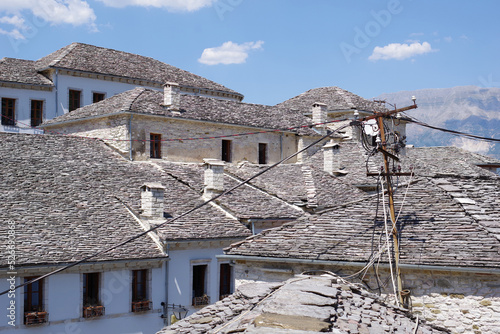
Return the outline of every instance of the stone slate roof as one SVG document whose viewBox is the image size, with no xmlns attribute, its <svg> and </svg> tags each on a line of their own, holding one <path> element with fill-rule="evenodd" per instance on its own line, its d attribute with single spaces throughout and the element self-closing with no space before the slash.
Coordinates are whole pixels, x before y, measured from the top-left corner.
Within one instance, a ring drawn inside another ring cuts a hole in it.
<svg viewBox="0 0 500 334">
<path fill-rule="evenodd" d="M 243 186 L 216 200 L 215 203 L 231 214 L 239 219 L 268 219 L 293 220 L 299 217 L 304 213 L 300 208 L 292 206 L 281 200 L 247 185 Z M 204 169 L 203 164 L 182 164 L 163 161 L 155 161 L 154 163 L 159 166 L 170 175 L 182 182 L 188 185 L 201 196 L 203 192 L 204 178 Z M 229 189 L 237 185 L 238 181 L 226 174 L 224 180 L 224 186 L 225 190 Z"/>
<path fill-rule="evenodd" d="M 135 89 L 124 92 L 94 104 L 86 106 L 43 123 L 45 125 L 56 124 L 61 122 L 79 120 L 91 117 L 105 115 L 121 111 L 127 111 L 153 115 L 160 115 L 175 118 L 197 120 L 272 129 L 280 129 L 311 124 L 311 119 L 296 113 L 290 113 L 286 109 L 270 106 L 223 100 L 205 97 L 188 95 L 181 95 L 181 114 L 175 113 L 163 106 L 163 92 L 144 88 L 135 88 Z M 293 130 L 302 134 L 318 134 L 307 128 Z"/>
<path fill-rule="evenodd" d="M 17 59 L 11 58 L 2 58 L 0 61 L 0 82 L 4 82 L 25 84 L 41 86 L 47 86 L 51 87 L 54 86 L 51 80 L 36 71 L 34 61 Z"/>
<path fill-rule="evenodd" d="M 6 244 L 8 221 L 14 221 L 16 228 L 16 243 L 17 265 L 61 263 L 76 260 L 141 233 L 142 229 L 126 208 L 124 203 L 137 213 L 140 208 L 140 187 L 145 183 L 158 182 L 166 187 L 165 206 L 166 214 L 174 217 L 201 203 L 200 195 L 168 174 L 162 172 L 150 164 L 127 161 L 99 140 L 94 140 L 60 136 L 7 134 L 3 132 L 0 136 L 0 144 L 2 177 L 0 181 L 0 214 L 2 221 L 0 228 L 0 240 Z M 158 229 L 158 235 L 164 240 L 176 240 L 242 238 L 250 235 L 248 228 L 208 205 L 192 214 Z M 155 243 L 149 237 L 145 236 L 135 241 L 96 258 L 97 261 L 124 259 L 159 258 L 164 256 Z M 3 247 L 0 266 L 6 264 L 5 248 Z"/>
<path fill-rule="evenodd" d="M 283 107 L 304 112 L 310 112 L 313 104 L 317 102 L 326 104 L 328 106 L 327 110 L 329 111 L 355 109 L 366 111 L 387 111 L 387 109 L 379 104 L 365 99 L 341 88 L 333 86 L 334 87 L 325 87 L 312 89 L 292 98 L 278 104 L 277 106 Z"/>
<path fill-rule="evenodd" d="M 469 152 L 459 148 L 453 147 L 427 147 L 417 148 L 407 147 L 407 157 L 399 156 L 401 161 L 395 163 L 395 166 L 402 165 L 402 172 L 409 172 L 413 170 L 417 176 L 439 177 L 454 176 L 484 178 L 495 176 L 495 174 L 476 165 L 492 163 L 500 164 L 496 159 Z M 368 154 L 359 142 L 353 141 L 339 142 L 340 147 L 339 152 L 340 166 L 346 174 L 340 177 L 345 183 L 356 185 L 365 185 L 376 184 L 377 177 L 366 176 L 368 166 L 368 171 L 372 173 L 378 173 L 384 165 L 383 161 L 383 157 L 381 153 L 369 157 L 369 152 Z M 306 161 L 309 164 L 323 168 L 323 151 L 320 150 Z M 404 182 L 407 177 L 402 177 L 399 182 Z"/>
<path fill-rule="evenodd" d="M 156 334 L 241 333 L 281 334 L 290 333 L 355 333 L 451 333 L 447 329 L 435 326 L 417 318 L 408 311 L 386 304 L 376 295 L 354 285 L 348 283 L 333 275 L 311 276 L 301 275 L 281 283 L 252 283 L 241 285 L 234 294 L 189 316 L 162 330 Z"/>
<path fill-rule="evenodd" d="M 400 234 L 400 264 L 500 268 L 500 240 L 498 236 L 498 214 L 494 207 L 500 203 L 499 177 L 493 177 L 487 180 L 477 179 L 451 179 L 451 185 L 446 184 L 447 179 L 420 178 L 410 185 L 398 222 Z M 385 233 L 381 202 L 373 197 L 327 211 L 320 215 L 306 216 L 277 228 L 268 230 L 243 242 L 226 249 L 227 254 L 234 255 L 322 260 L 331 261 L 366 262 L 372 254 L 372 241 Z M 398 213 L 407 189 L 402 187 L 395 193 L 395 206 Z M 475 196 L 474 184 L 480 184 L 487 192 Z M 375 211 L 379 204 L 378 216 L 375 221 Z M 388 260 L 382 256 L 382 261 Z"/>
<path fill-rule="evenodd" d="M 144 80 L 161 84 L 168 82 L 175 82 L 182 86 L 193 87 L 233 93 L 242 95 L 224 86 L 197 75 L 162 62 L 149 57 L 81 43 L 72 43 L 36 61 L 36 68 L 41 71 L 50 68 L 55 68 L 117 76 L 127 78 Z"/>
<path fill-rule="evenodd" d="M 342 179 L 332 176 L 325 172 L 316 165 L 312 164 L 284 164 L 278 166 L 271 170 L 252 180 L 250 183 L 256 187 L 285 201 L 291 204 L 303 207 L 312 210 L 319 210 L 336 206 L 357 199 L 367 196 L 364 192 L 355 187 L 345 183 Z M 227 166 L 227 172 L 241 179 L 247 179 L 268 167 L 246 163 L 238 166 Z"/>
</svg>

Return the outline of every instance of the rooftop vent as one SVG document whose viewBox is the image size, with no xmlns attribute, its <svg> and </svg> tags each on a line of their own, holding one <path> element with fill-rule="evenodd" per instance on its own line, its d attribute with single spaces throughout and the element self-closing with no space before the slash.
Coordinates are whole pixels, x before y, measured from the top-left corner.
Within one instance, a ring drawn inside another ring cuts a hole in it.
<svg viewBox="0 0 500 334">
<path fill-rule="evenodd" d="M 330 142 L 323 146 L 324 154 L 324 171 L 332 175 L 338 176 L 347 174 L 347 172 L 341 169 L 340 162 L 340 146 L 338 143 Z"/>
<path fill-rule="evenodd" d="M 172 82 L 168 82 L 164 84 L 164 105 L 173 111 L 179 111 L 180 109 L 180 88 L 178 84 Z"/>
</svg>

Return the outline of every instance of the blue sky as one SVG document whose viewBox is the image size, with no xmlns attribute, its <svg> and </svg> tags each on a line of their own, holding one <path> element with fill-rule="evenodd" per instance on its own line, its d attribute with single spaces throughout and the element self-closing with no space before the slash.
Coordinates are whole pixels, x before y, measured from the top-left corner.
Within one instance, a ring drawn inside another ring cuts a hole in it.
<svg viewBox="0 0 500 334">
<path fill-rule="evenodd" d="M 327 86 L 338 86 L 366 98 L 372 98 L 382 93 L 428 88 L 441 88 L 468 85 L 487 87 L 500 87 L 500 19 L 500 1 L 494 0 L 479 1 L 371 0 L 147 0 L 0 0 L 0 56 L 35 60 L 73 42 L 81 42 L 149 56 L 208 78 L 244 94 L 246 103 L 276 104 L 312 88 Z"/>
</svg>

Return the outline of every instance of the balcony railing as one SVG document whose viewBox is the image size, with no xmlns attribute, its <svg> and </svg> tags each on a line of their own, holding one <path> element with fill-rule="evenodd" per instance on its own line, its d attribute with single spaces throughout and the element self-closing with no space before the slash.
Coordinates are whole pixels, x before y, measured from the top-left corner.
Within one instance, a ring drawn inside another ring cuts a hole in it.
<svg viewBox="0 0 500 334">
<path fill-rule="evenodd" d="M 193 297 L 193 306 L 201 306 L 210 304 L 210 297 L 206 295 L 202 295 L 204 296 L 197 297 Z"/>
<path fill-rule="evenodd" d="M 97 305 L 95 306 L 88 306 L 83 308 L 83 318 L 94 318 L 104 316 L 105 312 L 105 308 L 106 307 Z"/>
<path fill-rule="evenodd" d="M 146 301 L 132 302 L 132 312 L 141 312 L 148 311 L 152 309 L 152 302 L 148 300 Z"/>
<path fill-rule="evenodd" d="M 27 312 L 24 314 L 25 318 L 25 325 L 27 326 L 40 324 L 48 322 L 48 313 L 43 311 L 39 311 L 41 312 Z"/>
</svg>

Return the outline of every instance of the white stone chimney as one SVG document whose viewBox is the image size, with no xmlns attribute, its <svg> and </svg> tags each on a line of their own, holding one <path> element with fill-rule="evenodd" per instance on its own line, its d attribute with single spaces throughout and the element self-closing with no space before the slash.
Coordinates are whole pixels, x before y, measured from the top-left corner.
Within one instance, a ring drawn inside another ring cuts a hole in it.
<svg viewBox="0 0 500 334">
<path fill-rule="evenodd" d="M 145 183 L 141 188 L 141 202 L 142 216 L 151 220 L 164 220 L 164 197 L 165 187 L 158 183 Z"/>
<path fill-rule="evenodd" d="M 338 143 L 330 142 L 323 146 L 324 154 L 324 171 L 332 175 L 343 175 L 347 174 L 345 171 L 341 170 L 340 157 L 340 146 Z"/>
<path fill-rule="evenodd" d="M 204 179 L 204 193 L 203 197 L 208 200 L 224 191 L 224 161 L 216 159 L 204 159 L 205 164 Z"/>
<path fill-rule="evenodd" d="M 315 102 L 312 107 L 312 118 L 313 124 L 323 123 L 327 121 L 327 105 L 322 103 L 316 102 Z M 320 130 L 321 133 L 325 132 L 326 128 L 326 124 L 323 124 L 315 126 L 316 129 Z"/>
<path fill-rule="evenodd" d="M 180 89 L 178 83 L 168 82 L 164 84 L 164 105 L 170 109 L 171 110 L 175 111 L 179 111 L 180 109 Z"/>
</svg>

